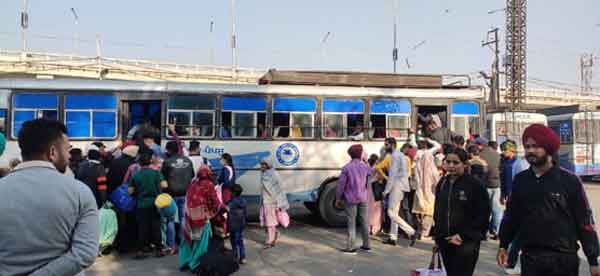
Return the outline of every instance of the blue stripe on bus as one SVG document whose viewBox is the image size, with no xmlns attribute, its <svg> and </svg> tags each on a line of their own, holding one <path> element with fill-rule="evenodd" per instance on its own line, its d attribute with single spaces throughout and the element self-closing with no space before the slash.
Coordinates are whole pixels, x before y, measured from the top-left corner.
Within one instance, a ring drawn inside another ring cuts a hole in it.
<svg viewBox="0 0 600 276">
<path fill-rule="evenodd" d="M 400 114 L 409 113 L 411 112 L 411 106 L 409 100 L 403 100 L 381 99 L 371 101 L 371 112 L 374 113 Z"/>
<path fill-rule="evenodd" d="M 49 94 L 16 94 L 14 97 L 14 104 L 15 108 L 48 109 L 56 109 L 58 106 L 58 96 Z"/>
<path fill-rule="evenodd" d="M 479 105 L 475 102 L 454 102 L 452 105 L 452 114 L 457 115 L 479 115 Z"/>
<path fill-rule="evenodd" d="M 112 95 L 67 95 L 65 98 L 65 108 L 68 109 L 117 109 L 117 101 L 116 96 Z"/>
<path fill-rule="evenodd" d="M 223 110 L 232 111 L 266 111 L 266 99 L 263 97 L 223 97 L 222 106 Z"/>
<path fill-rule="evenodd" d="M 365 108 L 363 100 L 358 99 L 325 99 L 323 102 L 323 112 L 330 112 L 351 113 L 363 113 Z"/>
<path fill-rule="evenodd" d="M 309 98 L 274 98 L 273 108 L 274 112 L 316 112 L 316 100 Z"/>
</svg>

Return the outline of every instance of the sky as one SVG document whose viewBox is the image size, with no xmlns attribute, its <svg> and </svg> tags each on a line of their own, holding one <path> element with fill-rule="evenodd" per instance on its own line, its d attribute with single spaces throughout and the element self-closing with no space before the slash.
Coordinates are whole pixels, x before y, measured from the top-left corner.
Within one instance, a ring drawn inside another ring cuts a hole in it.
<svg viewBox="0 0 600 276">
<path fill-rule="evenodd" d="M 504 41 L 505 16 L 503 10 L 489 15 L 488 11 L 504 8 L 506 3 L 501 0 L 306 0 L 299 1 L 281 0 L 236 0 L 235 8 L 237 29 L 238 61 L 240 67 L 267 69 L 353 70 L 375 72 L 392 72 L 393 24 L 395 15 L 398 25 L 399 73 L 464 74 L 475 74 L 481 70 L 489 70 L 494 55 L 490 48 L 480 46 L 490 27 L 500 27 L 500 39 Z M 29 19 L 28 40 L 32 51 L 96 55 L 96 34 L 101 38 L 101 56 L 197 64 L 230 65 L 231 1 L 201 1 L 179 0 L 164 1 L 144 0 L 105 0 L 101 1 L 51 0 L 28 0 Z M 580 83 L 579 60 L 581 53 L 594 53 L 600 57 L 600 0 L 528 0 L 528 78 L 576 85 Z M 19 50 L 21 46 L 19 15 L 23 1 L 15 0 L 0 0 L 0 49 Z M 600 87 L 600 59 L 594 69 L 594 86 Z M 75 9 L 79 17 L 79 24 L 75 25 L 70 8 Z M 77 33 L 81 40 L 78 49 L 73 39 Z M 213 33 L 210 32 L 210 21 L 214 22 Z M 329 31 L 330 35 L 323 44 L 323 39 Z M 501 54 L 505 46 L 501 41 Z"/>
</svg>

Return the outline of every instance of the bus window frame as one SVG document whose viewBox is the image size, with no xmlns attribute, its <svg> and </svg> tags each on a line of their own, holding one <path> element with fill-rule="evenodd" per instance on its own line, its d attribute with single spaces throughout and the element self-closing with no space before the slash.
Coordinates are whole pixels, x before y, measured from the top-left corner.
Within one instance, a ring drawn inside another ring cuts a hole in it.
<svg viewBox="0 0 600 276">
<path fill-rule="evenodd" d="M 258 130 L 257 132 L 258 124 L 258 111 L 252 111 L 236 110 L 238 111 L 230 110 L 232 111 L 226 110 L 221 111 L 224 112 L 230 112 L 231 114 L 231 128 L 230 132 L 231 138 L 236 139 L 242 139 L 246 140 L 259 138 L 258 137 Z M 253 135 L 251 136 L 242 136 L 236 135 L 236 132 L 238 128 L 236 124 L 236 114 L 252 114 L 253 122 L 252 131 Z M 262 112 L 266 113 L 268 112 L 264 111 Z"/>
<path fill-rule="evenodd" d="M 291 112 L 274 111 L 270 113 L 273 118 L 277 114 L 288 114 L 288 127 L 282 126 L 272 126 L 272 138 L 275 140 L 310 140 L 315 139 L 315 118 L 316 112 L 290 111 Z M 293 121 L 293 114 L 306 115 L 310 115 L 310 125 L 309 127 L 311 131 L 311 136 L 292 137 Z M 275 135 L 275 128 L 289 128 L 289 133 L 288 137 L 280 137 Z"/>
<path fill-rule="evenodd" d="M 199 136 L 191 135 L 187 135 L 183 136 L 178 133 L 178 137 L 186 139 L 213 139 L 216 135 L 215 131 L 216 127 L 215 128 L 216 122 L 216 110 L 200 109 L 167 109 L 166 119 L 168 124 L 170 124 L 169 118 L 172 112 L 177 113 L 187 113 L 190 115 L 188 125 L 187 123 L 186 127 L 191 127 L 189 128 L 198 127 L 193 124 L 194 113 L 203 113 L 212 115 L 212 126 L 209 127 L 213 129 L 212 135 L 208 136 L 204 136 L 198 135 Z M 175 137 L 169 133 L 171 132 L 167 129 L 165 132 L 165 137 L 169 139 L 173 139 Z"/>
<path fill-rule="evenodd" d="M 363 139 L 353 141 L 364 141 L 368 133 L 365 133 L 365 118 L 370 115 L 368 111 L 370 100 L 365 98 L 339 97 L 324 97 L 320 99 L 320 104 L 318 109 L 320 112 L 320 120 L 321 120 L 319 128 L 321 132 L 321 139 L 329 141 L 336 140 L 340 141 L 344 141 L 353 140 L 348 132 L 348 115 L 362 115 L 363 119 L 361 123 L 363 130 Z M 363 110 L 362 112 L 328 112 L 324 111 L 324 105 L 327 100 L 356 100 L 362 102 Z M 325 116 L 328 115 L 343 115 L 342 126 L 343 131 L 342 133 L 342 137 L 326 137 L 326 123 Z"/>
<path fill-rule="evenodd" d="M 63 120 L 62 120 L 67 128 L 67 112 L 88 112 L 90 116 L 89 119 L 89 132 L 90 136 L 85 137 L 79 136 L 73 136 L 69 133 L 69 139 L 74 140 L 115 140 L 119 136 L 118 119 L 118 114 L 117 109 L 66 109 L 66 107 L 63 111 Z M 94 112 L 99 112 L 114 113 L 115 123 L 115 135 L 112 137 L 104 137 L 94 136 L 93 130 L 94 126 Z"/>
<path fill-rule="evenodd" d="M 372 126 L 371 117 L 373 115 L 381 115 L 385 116 L 385 131 L 386 137 L 382 138 L 373 138 L 374 132 L 372 136 L 370 132 L 367 139 L 374 141 L 383 141 L 388 137 L 393 137 L 397 139 L 408 139 L 409 136 L 407 132 L 405 136 L 401 136 L 397 137 L 391 136 L 391 128 L 389 128 L 389 118 L 392 117 L 405 117 L 408 123 L 408 127 L 407 128 L 411 128 L 412 122 L 412 114 L 408 113 L 369 113 L 369 119 L 368 117 L 369 123 L 369 130 L 374 129 Z M 402 132 L 403 129 L 398 129 Z M 405 131 L 407 129 L 405 128 L 404 128 Z"/>
<path fill-rule="evenodd" d="M 473 134 L 480 134 L 481 132 L 481 116 L 479 115 L 454 114 L 453 114 L 450 116 L 450 120 L 451 126 L 450 124 L 450 129 L 452 132 L 457 134 L 463 136 L 463 138 L 468 139 L 473 133 L 469 132 L 470 127 L 471 129 L 470 119 L 475 119 L 479 121 L 479 129 Z M 455 129 L 454 120 L 452 120 L 456 117 L 459 118 L 463 118 L 467 121 L 466 122 L 467 129 L 459 132 Z M 465 132 L 461 132 L 466 130 L 467 136 L 464 136 Z"/>
<path fill-rule="evenodd" d="M 10 137 L 15 140 L 18 139 L 18 133 L 15 133 L 15 112 L 34 112 L 34 117 L 31 119 L 38 119 L 43 117 L 40 112 L 47 111 L 56 111 L 56 120 L 60 120 L 61 100 L 61 94 L 57 93 L 38 93 L 34 94 L 30 92 L 17 92 L 12 95 L 10 103 L 11 103 L 11 108 L 7 109 L 7 113 L 10 109 Z M 55 109 L 48 108 L 20 108 L 16 107 L 15 102 L 16 97 L 20 95 L 51 95 L 57 97 L 57 104 Z M 9 116 L 8 112 L 5 116 Z M 7 131 L 5 127 L 5 132 Z"/>
</svg>

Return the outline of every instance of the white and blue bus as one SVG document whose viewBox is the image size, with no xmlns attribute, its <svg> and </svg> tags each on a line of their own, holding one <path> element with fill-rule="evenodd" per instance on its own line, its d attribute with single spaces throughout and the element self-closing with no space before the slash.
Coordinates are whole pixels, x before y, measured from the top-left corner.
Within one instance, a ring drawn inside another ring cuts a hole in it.
<svg viewBox="0 0 600 276">
<path fill-rule="evenodd" d="M 370 154 L 379 154 L 385 137 L 395 137 L 401 141 L 407 140 L 407 129 L 416 126 L 418 112 L 424 115 L 434 112 L 439 114 L 446 126 L 461 134 L 479 134 L 484 118 L 484 90 L 479 87 L 395 88 L 361 87 L 353 86 L 213 84 L 103 80 L 60 79 L 49 80 L 0 78 L 0 123 L 9 143 L 1 160 L 3 164 L 20 156 L 16 140 L 23 122 L 36 118 L 49 118 L 65 122 L 73 147 L 83 148 L 92 141 L 103 141 L 109 148 L 124 139 L 129 129 L 145 120 L 161 130 L 162 143 L 171 138 L 164 125 L 175 124 L 178 134 L 184 141 L 197 140 L 201 141 L 202 153 L 215 169 L 220 167 L 219 158 L 225 152 L 233 155 L 239 184 L 243 186 L 245 196 L 251 201 L 258 202 L 260 193 L 259 178 L 259 161 L 264 158 L 272 158 L 283 180 L 284 189 L 291 202 L 301 202 L 331 225 L 343 224 L 345 219 L 342 211 L 334 207 L 336 181 L 341 167 L 350 160 L 345 150 L 352 144 L 361 143 Z M 364 135 L 355 135 L 362 129 Z"/>
<path fill-rule="evenodd" d="M 544 110 L 544 113 L 548 115 L 548 125 L 560 136 L 561 144 L 559 155 L 560 165 L 565 168 L 572 171 L 576 174 L 583 177 L 600 176 L 600 112 L 582 106 L 576 105 L 574 106 L 557 107 Z"/>
<path fill-rule="evenodd" d="M 529 126 L 536 123 L 540 124 L 547 125 L 547 119 L 546 115 L 537 112 L 515 111 L 514 112 L 508 111 L 500 111 L 496 112 L 490 112 L 486 114 L 487 122 L 486 137 L 491 141 L 496 141 L 499 145 L 507 140 L 512 140 L 516 142 L 517 146 L 517 155 L 524 156 L 524 149 L 521 141 L 524 130 Z"/>
</svg>

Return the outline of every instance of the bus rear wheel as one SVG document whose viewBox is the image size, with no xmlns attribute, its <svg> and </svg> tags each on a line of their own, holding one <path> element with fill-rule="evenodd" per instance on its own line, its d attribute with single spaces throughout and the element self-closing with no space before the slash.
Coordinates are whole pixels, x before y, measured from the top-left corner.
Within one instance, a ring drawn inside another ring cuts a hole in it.
<svg viewBox="0 0 600 276">
<path fill-rule="evenodd" d="M 337 181 L 334 181 L 327 184 L 322 191 L 319 198 L 318 203 L 318 209 L 320 217 L 329 225 L 335 227 L 340 227 L 346 225 L 346 216 L 343 208 L 341 209 L 335 207 Z"/>
</svg>

